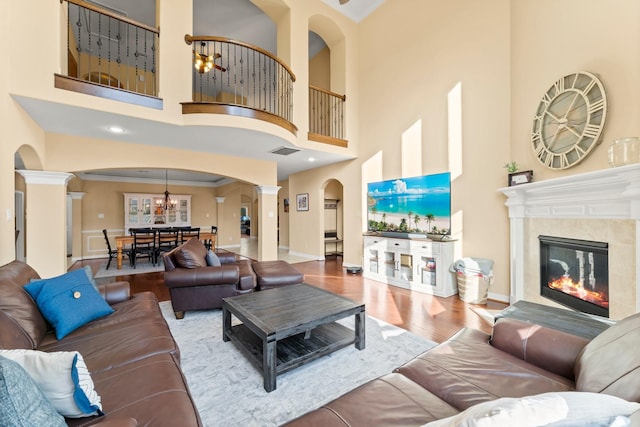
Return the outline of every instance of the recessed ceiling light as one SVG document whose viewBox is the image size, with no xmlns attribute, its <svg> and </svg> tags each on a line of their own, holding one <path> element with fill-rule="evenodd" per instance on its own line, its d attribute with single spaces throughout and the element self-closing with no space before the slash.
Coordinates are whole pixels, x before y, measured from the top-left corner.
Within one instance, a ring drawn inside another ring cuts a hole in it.
<svg viewBox="0 0 640 427">
<path fill-rule="evenodd" d="M 119 134 L 124 132 L 124 129 L 120 127 L 116 126 L 111 126 L 107 128 L 108 131 L 112 133 Z"/>
<path fill-rule="evenodd" d="M 310 162 L 314 162 L 315 160 L 315 158 L 311 157 L 309 157 L 308 160 Z"/>
</svg>

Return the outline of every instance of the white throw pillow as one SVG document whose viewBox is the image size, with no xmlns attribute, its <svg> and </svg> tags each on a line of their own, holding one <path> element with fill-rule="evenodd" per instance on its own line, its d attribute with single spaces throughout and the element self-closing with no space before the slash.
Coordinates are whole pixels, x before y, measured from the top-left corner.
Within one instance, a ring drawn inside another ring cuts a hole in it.
<svg viewBox="0 0 640 427">
<path fill-rule="evenodd" d="M 20 364 L 34 380 L 44 395 L 52 404 L 59 414 L 69 418 L 78 418 L 101 414 L 102 408 L 100 397 L 94 389 L 94 385 L 85 363 L 80 353 L 76 351 L 70 352 L 53 352 L 49 353 L 32 350 L 14 349 L 16 350 L 0 350 L 0 356 L 3 356 Z"/>
<path fill-rule="evenodd" d="M 606 426 L 617 427 L 628 426 L 630 422 L 628 416 L 640 409 L 640 403 L 632 402 L 613 396 L 600 393 L 576 392 L 552 392 L 519 398 L 503 398 L 476 405 L 454 416 L 432 422 L 424 425 L 430 427 L 454 426 L 459 427 L 502 427 L 536 427 L 540 426 L 553 427 Z"/>
</svg>

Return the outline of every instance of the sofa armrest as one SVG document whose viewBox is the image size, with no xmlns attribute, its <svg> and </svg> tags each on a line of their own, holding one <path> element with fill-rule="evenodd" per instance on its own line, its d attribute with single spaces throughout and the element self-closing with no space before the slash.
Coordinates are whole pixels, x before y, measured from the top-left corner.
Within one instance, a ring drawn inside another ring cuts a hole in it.
<svg viewBox="0 0 640 427">
<path fill-rule="evenodd" d="M 216 255 L 222 264 L 231 264 L 236 262 L 237 261 L 236 256 L 236 254 L 232 252 L 220 251 L 215 251 Z"/>
<path fill-rule="evenodd" d="M 130 287 L 129 282 L 123 281 L 118 282 L 106 283 L 98 285 L 98 289 L 101 294 L 109 304 L 112 304 L 128 300 L 130 299 Z"/>
<path fill-rule="evenodd" d="M 165 285 L 170 288 L 187 287 L 228 284 L 237 284 L 239 281 L 239 269 L 237 265 L 223 265 L 218 267 L 212 266 L 189 269 L 185 268 L 177 268 L 171 271 L 165 272 L 164 279 Z"/>
<path fill-rule="evenodd" d="M 590 340 L 556 330 L 510 318 L 499 318 L 493 328 L 493 332 L 490 342 L 492 346 L 534 365 L 562 376 L 569 379 L 574 380 L 574 366 L 578 355 L 582 349 Z"/>
</svg>

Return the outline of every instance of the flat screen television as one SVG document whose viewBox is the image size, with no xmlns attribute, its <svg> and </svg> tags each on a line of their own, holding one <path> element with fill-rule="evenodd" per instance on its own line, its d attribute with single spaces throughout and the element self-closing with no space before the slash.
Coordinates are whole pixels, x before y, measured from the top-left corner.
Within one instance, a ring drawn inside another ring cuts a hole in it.
<svg viewBox="0 0 640 427">
<path fill-rule="evenodd" d="M 368 230 L 372 232 L 392 232 L 414 234 L 451 235 L 451 177 L 449 172 L 408 178 L 404 178 L 368 183 L 367 188 L 367 214 Z"/>
</svg>

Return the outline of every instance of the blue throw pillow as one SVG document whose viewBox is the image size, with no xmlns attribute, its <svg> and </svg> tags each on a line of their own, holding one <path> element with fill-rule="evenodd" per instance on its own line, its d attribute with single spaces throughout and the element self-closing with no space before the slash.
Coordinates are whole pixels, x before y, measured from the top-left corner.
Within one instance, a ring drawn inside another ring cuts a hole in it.
<svg viewBox="0 0 640 427">
<path fill-rule="evenodd" d="M 33 297 L 42 314 L 51 324 L 55 330 L 57 339 L 61 339 L 78 328 L 93 320 L 113 313 L 113 309 L 108 305 L 104 299 L 88 280 L 87 275 L 83 269 L 78 269 L 57 277 L 32 282 L 25 286 L 25 290 Z"/>
<path fill-rule="evenodd" d="M 6 427 L 40 426 L 61 427 L 66 425 L 65 420 L 45 397 L 29 374 L 16 362 L 0 357 L 0 425 Z"/>
<path fill-rule="evenodd" d="M 217 267 L 221 266 L 221 262 L 215 253 L 211 250 L 210 249 L 207 253 L 206 258 L 205 257 L 207 266 L 217 266 Z"/>
</svg>

